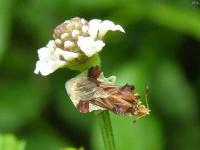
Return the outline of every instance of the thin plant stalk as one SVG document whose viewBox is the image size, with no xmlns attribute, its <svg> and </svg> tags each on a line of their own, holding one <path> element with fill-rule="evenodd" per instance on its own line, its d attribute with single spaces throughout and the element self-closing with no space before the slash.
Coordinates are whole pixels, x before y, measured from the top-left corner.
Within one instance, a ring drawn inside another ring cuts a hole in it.
<svg viewBox="0 0 200 150">
<path fill-rule="evenodd" d="M 99 122 L 100 122 L 101 131 L 103 138 L 105 149 L 106 150 L 116 150 L 115 145 L 113 133 L 111 122 L 109 113 L 106 109 L 106 111 L 103 111 L 97 114 Z"/>
<path fill-rule="evenodd" d="M 112 126 L 109 113 L 108 110 L 104 110 L 106 111 L 99 112 L 97 113 L 97 117 L 99 121 L 101 129 L 101 131 L 102 135 L 105 148 L 105 150 L 116 150 L 115 145 L 113 133 Z M 93 61 L 89 62 L 87 66 L 93 67 L 91 66 L 96 66 L 96 65 L 100 66 L 101 59 L 100 59 L 99 55 L 95 55 L 94 58 L 95 61 L 91 60 Z M 90 68 L 88 67 L 86 67 L 88 68 Z M 82 69 L 81 71 L 83 71 Z"/>
</svg>

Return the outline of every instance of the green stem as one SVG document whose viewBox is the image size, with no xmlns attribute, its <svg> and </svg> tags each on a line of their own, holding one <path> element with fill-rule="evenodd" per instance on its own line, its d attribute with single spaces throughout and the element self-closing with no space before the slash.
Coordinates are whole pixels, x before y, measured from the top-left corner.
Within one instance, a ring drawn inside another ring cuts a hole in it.
<svg viewBox="0 0 200 150">
<path fill-rule="evenodd" d="M 106 110 L 107 111 L 103 111 L 97 114 L 97 116 L 99 120 L 102 134 L 105 147 L 106 150 L 116 150 L 114 140 L 112 128 L 111 122 L 109 114 L 110 113 Z M 101 61 L 99 55 L 97 54 L 92 57 L 85 63 L 80 64 L 76 65 L 78 64 L 72 64 L 68 66 L 69 68 L 81 71 L 84 71 L 89 68 L 93 66 L 99 65 L 100 67 L 100 63 Z M 75 66 L 79 66 L 78 68 Z"/>
<path fill-rule="evenodd" d="M 116 150 L 114 140 L 112 128 L 111 122 L 109 114 L 110 113 L 106 110 L 107 111 L 103 111 L 99 113 L 98 112 L 98 117 L 100 124 L 102 134 L 105 147 L 106 150 Z"/>
</svg>

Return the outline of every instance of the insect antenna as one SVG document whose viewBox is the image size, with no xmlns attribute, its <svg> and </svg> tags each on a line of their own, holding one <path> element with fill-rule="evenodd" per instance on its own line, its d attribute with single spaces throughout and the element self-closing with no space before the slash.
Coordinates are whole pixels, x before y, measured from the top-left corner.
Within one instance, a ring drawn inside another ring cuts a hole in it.
<svg viewBox="0 0 200 150">
<path fill-rule="evenodd" d="M 133 116 L 132 124 L 133 123 L 134 125 L 137 121 L 139 119 L 145 116 L 143 115 L 141 116 Z"/>
<path fill-rule="evenodd" d="M 135 125 L 136 121 L 137 121 L 137 117 L 135 116 L 133 116 L 132 124 Z"/>
<path fill-rule="evenodd" d="M 147 108 L 146 113 L 145 113 L 142 115 L 133 115 L 133 124 L 135 124 L 137 120 L 143 117 L 148 114 L 149 114 L 150 111 L 148 101 L 149 88 L 150 87 L 146 86 L 145 93 L 145 104 L 146 106 L 145 107 Z M 145 105 L 140 105 L 143 106 Z"/>
<path fill-rule="evenodd" d="M 149 90 L 149 86 L 147 84 L 145 92 L 145 100 L 146 106 L 149 110 L 148 98 Z"/>
</svg>

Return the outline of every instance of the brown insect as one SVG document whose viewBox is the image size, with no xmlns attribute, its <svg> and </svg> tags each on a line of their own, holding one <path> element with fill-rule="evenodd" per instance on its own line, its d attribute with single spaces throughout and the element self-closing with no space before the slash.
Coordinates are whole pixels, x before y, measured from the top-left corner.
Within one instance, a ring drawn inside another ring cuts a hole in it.
<svg viewBox="0 0 200 150">
<path fill-rule="evenodd" d="M 147 104 L 147 106 L 141 104 L 140 98 L 139 94 L 134 91 L 134 86 L 126 84 L 127 85 L 121 86 L 113 85 L 111 80 L 114 80 L 114 77 L 106 78 L 103 75 L 99 67 L 95 66 L 96 67 L 91 67 L 87 72 L 80 75 L 70 80 L 66 83 L 66 87 L 68 94 L 71 99 L 73 103 L 80 112 L 85 113 L 96 110 L 109 110 L 117 114 L 124 115 L 138 116 L 139 117 L 149 114 L 150 111 Z"/>
</svg>

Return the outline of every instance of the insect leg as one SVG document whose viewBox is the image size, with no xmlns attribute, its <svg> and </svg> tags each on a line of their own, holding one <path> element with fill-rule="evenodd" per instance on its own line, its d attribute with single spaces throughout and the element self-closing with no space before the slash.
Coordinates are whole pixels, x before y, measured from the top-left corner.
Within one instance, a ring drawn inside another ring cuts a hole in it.
<svg viewBox="0 0 200 150">
<path fill-rule="evenodd" d="M 76 107 L 81 113 L 85 113 L 89 112 L 89 101 L 84 101 L 80 100 L 77 105 Z"/>
</svg>

